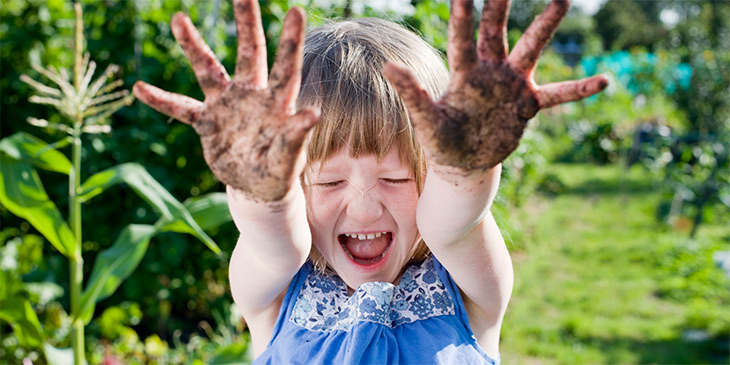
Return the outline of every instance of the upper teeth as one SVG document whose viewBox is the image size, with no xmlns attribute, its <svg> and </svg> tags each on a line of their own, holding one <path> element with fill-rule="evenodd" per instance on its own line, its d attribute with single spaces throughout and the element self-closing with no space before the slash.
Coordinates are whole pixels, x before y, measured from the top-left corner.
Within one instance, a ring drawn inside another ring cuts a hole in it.
<svg viewBox="0 0 730 365">
<path fill-rule="evenodd" d="M 356 238 L 360 240 L 371 239 L 378 238 L 382 236 L 383 234 L 387 234 L 387 232 L 380 232 L 376 233 L 363 234 L 359 234 L 351 233 L 353 234 L 347 233 L 344 235 L 347 237 Z"/>
</svg>

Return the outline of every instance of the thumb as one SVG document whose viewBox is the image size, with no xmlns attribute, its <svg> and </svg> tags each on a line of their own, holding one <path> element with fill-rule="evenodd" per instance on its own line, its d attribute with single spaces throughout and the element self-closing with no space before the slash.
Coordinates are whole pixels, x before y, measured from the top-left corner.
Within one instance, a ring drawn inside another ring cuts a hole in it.
<svg viewBox="0 0 730 365">
<path fill-rule="evenodd" d="M 286 123 L 286 130 L 285 134 L 289 140 L 289 145 L 296 148 L 300 148 L 308 132 L 319 122 L 321 114 L 321 110 L 319 106 L 310 106 L 302 109 L 288 119 Z"/>
<path fill-rule="evenodd" d="M 285 160 L 294 162 L 293 171 L 285 172 L 281 172 L 285 175 L 290 175 L 292 178 L 299 175 L 303 171 L 306 161 L 305 153 L 303 153 L 308 132 L 313 128 L 320 119 L 320 107 L 311 106 L 302 109 L 292 116 L 289 117 L 278 134 L 272 142 L 272 146 L 281 146 L 281 148 L 276 150 L 275 158 L 281 160 Z"/>
<path fill-rule="evenodd" d="M 421 120 L 426 118 L 432 111 L 434 103 L 431 97 L 419 82 L 405 66 L 392 63 L 387 63 L 384 67 L 383 72 L 403 100 L 413 119 Z"/>
<path fill-rule="evenodd" d="M 384 73 L 390 82 L 398 92 L 408 110 L 415 135 L 422 147 L 427 148 L 434 143 L 433 137 L 436 133 L 436 127 L 439 125 L 433 119 L 437 114 L 436 105 L 431 97 L 419 82 L 405 66 L 392 63 L 387 63 L 384 68 Z"/>
</svg>

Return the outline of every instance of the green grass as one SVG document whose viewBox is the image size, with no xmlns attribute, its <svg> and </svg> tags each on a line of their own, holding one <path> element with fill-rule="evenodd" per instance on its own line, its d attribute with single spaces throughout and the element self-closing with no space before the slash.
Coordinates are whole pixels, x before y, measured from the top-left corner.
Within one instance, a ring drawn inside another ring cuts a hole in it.
<svg viewBox="0 0 730 365">
<path fill-rule="evenodd" d="M 730 335 L 730 281 L 711 261 L 712 252 L 718 249 L 729 250 L 730 230 L 718 222 L 701 226 L 697 239 L 688 240 L 688 227 L 674 228 L 656 220 L 656 210 L 660 198 L 658 182 L 638 169 L 627 170 L 619 166 L 563 165 L 551 165 L 550 170 L 565 186 L 561 193 L 553 197 L 535 195 L 520 208 L 511 208 L 503 225 L 512 252 L 515 271 L 515 287 L 502 329 L 502 358 L 505 363 L 565 363 L 729 363 L 727 340 Z M 684 340 L 683 334 L 692 329 L 705 331 L 710 338 L 704 341 L 691 342 Z"/>
</svg>

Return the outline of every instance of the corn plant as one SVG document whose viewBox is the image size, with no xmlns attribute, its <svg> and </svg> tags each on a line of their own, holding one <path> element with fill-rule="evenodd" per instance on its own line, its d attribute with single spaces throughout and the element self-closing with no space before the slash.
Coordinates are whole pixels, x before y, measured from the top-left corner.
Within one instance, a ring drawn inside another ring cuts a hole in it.
<svg viewBox="0 0 730 365">
<path fill-rule="evenodd" d="M 192 234 L 218 255 L 220 250 L 214 241 L 206 234 L 201 226 L 210 227 L 231 219 L 225 209 L 226 202 L 221 193 L 198 198 L 184 204 L 178 201 L 139 164 L 125 163 L 95 174 L 82 182 L 80 174 L 81 168 L 82 134 L 111 133 L 108 117 L 119 109 L 132 103 L 134 97 L 126 90 L 119 90 L 122 80 L 110 80 L 119 68 L 111 64 L 102 74 L 92 81 L 96 68 L 88 53 L 83 52 L 84 42 L 81 4 L 76 3 L 74 62 L 73 76 L 63 68 L 33 66 L 35 70 L 55 85 L 50 86 L 24 75 L 20 78 L 37 92 L 29 101 L 54 107 L 68 120 L 67 124 L 51 123 L 46 120 L 29 118 L 28 122 L 36 126 L 55 129 L 68 134 L 62 140 L 49 144 L 27 133 L 18 133 L 0 140 L 0 202 L 8 211 L 26 220 L 69 260 L 70 272 L 70 306 L 72 350 L 55 348 L 44 339 L 40 323 L 30 304 L 22 295 L 0 289 L 0 319 L 9 322 L 20 342 L 30 347 L 43 347 L 47 360 L 65 362 L 71 351 L 75 365 L 85 363 L 84 328 L 92 319 L 96 303 L 110 296 L 137 267 L 145 253 L 151 238 L 159 232 L 170 231 Z M 123 229 L 112 245 L 98 255 L 93 264 L 90 276 L 84 288 L 82 249 L 82 228 L 81 213 L 82 205 L 111 186 L 125 183 L 161 216 L 155 224 L 130 224 Z M 69 175 L 69 204 L 68 221 L 64 220 L 56 205 L 47 195 L 36 168 Z M 71 144 L 71 159 L 57 149 Z"/>
</svg>

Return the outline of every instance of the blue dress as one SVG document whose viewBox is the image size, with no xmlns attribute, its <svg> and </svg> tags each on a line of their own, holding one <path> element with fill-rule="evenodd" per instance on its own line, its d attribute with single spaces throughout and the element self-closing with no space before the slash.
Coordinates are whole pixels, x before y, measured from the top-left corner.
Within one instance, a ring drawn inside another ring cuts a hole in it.
<svg viewBox="0 0 730 365">
<path fill-rule="evenodd" d="M 492 358 L 478 345 L 469 325 L 466 311 L 458 288 L 442 265 L 434 257 L 408 267 L 397 286 L 390 283 L 376 282 L 363 283 L 348 297 L 346 284 L 335 274 L 315 271 L 308 260 L 294 277 L 287 291 L 267 349 L 255 360 L 254 364 L 474 364 L 499 364 L 499 358 Z"/>
</svg>

